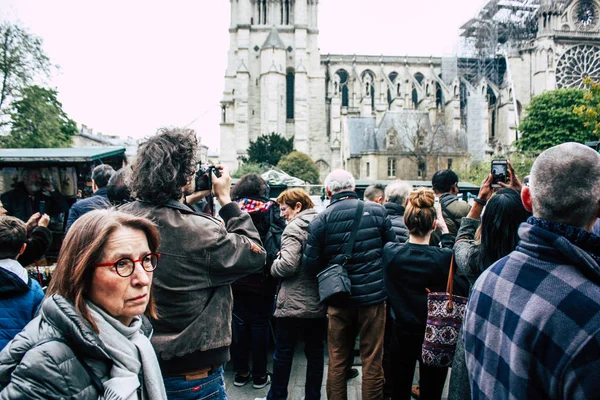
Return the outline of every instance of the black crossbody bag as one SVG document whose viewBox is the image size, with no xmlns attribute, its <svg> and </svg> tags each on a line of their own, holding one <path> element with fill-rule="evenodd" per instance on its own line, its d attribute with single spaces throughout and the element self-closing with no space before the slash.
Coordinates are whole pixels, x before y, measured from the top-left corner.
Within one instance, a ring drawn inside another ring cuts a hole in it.
<svg viewBox="0 0 600 400">
<path fill-rule="evenodd" d="M 346 298 L 350 297 L 351 289 L 351 283 L 345 266 L 352 257 L 353 249 L 364 207 L 364 202 L 359 199 L 351 233 L 349 240 L 346 244 L 342 263 L 330 265 L 317 275 L 319 290 L 319 295 L 321 303 L 327 303 L 333 301 L 337 303 Z"/>
</svg>

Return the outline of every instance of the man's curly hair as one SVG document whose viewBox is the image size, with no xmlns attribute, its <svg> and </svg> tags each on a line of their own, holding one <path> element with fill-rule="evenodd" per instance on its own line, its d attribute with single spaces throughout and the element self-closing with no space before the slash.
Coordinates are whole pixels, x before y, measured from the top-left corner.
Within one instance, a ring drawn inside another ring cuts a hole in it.
<svg viewBox="0 0 600 400">
<path fill-rule="evenodd" d="M 150 138 L 139 146 L 136 160 L 132 167 L 133 172 L 131 182 L 131 190 L 135 198 L 157 204 L 164 204 L 171 200 L 179 200 L 182 195 L 182 188 L 192 179 L 195 172 L 197 141 L 194 131 L 190 129 L 172 128 L 160 128 L 156 135 Z"/>
</svg>

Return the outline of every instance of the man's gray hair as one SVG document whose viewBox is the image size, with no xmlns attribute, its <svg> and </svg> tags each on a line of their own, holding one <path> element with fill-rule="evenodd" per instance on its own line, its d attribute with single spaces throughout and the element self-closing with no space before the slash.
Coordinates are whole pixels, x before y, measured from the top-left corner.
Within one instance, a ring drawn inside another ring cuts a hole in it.
<svg viewBox="0 0 600 400">
<path fill-rule="evenodd" d="M 337 169 L 328 174 L 324 182 L 324 186 L 330 191 L 334 194 L 342 191 L 355 189 L 355 180 L 351 173 L 347 171 L 341 169 Z"/>
<path fill-rule="evenodd" d="M 396 180 L 389 184 L 385 189 L 385 193 L 386 201 L 389 202 L 395 203 L 400 205 L 404 205 L 408 197 L 410 192 L 413 191 L 413 186 L 407 182 L 400 180 Z"/>
<path fill-rule="evenodd" d="M 588 226 L 591 222 L 596 221 L 600 198 L 600 154 L 588 147 L 577 143 L 566 143 L 551 148 L 543 152 L 536 160 L 533 165 L 530 176 L 530 187 L 533 212 L 534 216 L 548 220 L 584 228 Z"/>
</svg>

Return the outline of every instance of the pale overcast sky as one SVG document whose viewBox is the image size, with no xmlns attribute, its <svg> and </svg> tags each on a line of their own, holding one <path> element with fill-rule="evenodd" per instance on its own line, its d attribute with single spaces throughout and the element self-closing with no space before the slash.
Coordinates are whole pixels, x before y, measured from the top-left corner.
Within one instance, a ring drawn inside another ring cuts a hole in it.
<svg viewBox="0 0 600 400">
<path fill-rule="evenodd" d="M 69 0 L 0 0 L 0 19 L 17 21 L 44 40 L 44 48 L 54 63 L 61 67 L 49 84 L 57 89 L 64 109 L 76 122 L 107 134 L 138 137 L 149 136 L 160 126 L 189 126 L 197 130 L 205 144 L 214 150 L 219 147 L 220 100 L 222 95 L 229 43 L 228 35 L 230 4 L 229 0 L 174 0 L 170 1 L 110 0 L 99 1 Z M 477 13 L 485 0 L 320 0 L 319 16 L 321 53 L 372 54 L 438 56 L 455 54 L 459 27 Z"/>
</svg>

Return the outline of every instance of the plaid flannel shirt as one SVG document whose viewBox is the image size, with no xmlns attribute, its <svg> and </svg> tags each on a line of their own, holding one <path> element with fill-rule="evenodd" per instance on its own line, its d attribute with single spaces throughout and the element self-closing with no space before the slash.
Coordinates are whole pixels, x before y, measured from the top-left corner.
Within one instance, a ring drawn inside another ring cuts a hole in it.
<svg viewBox="0 0 600 400">
<path fill-rule="evenodd" d="M 474 285 L 464 320 L 464 345 L 473 399 L 583 399 L 600 398 L 600 267 L 590 255 L 560 236 L 541 228 L 525 223 L 519 229 L 520 243 L 512 253 L 500 260 L 483 273 Z"/>
</svg>

